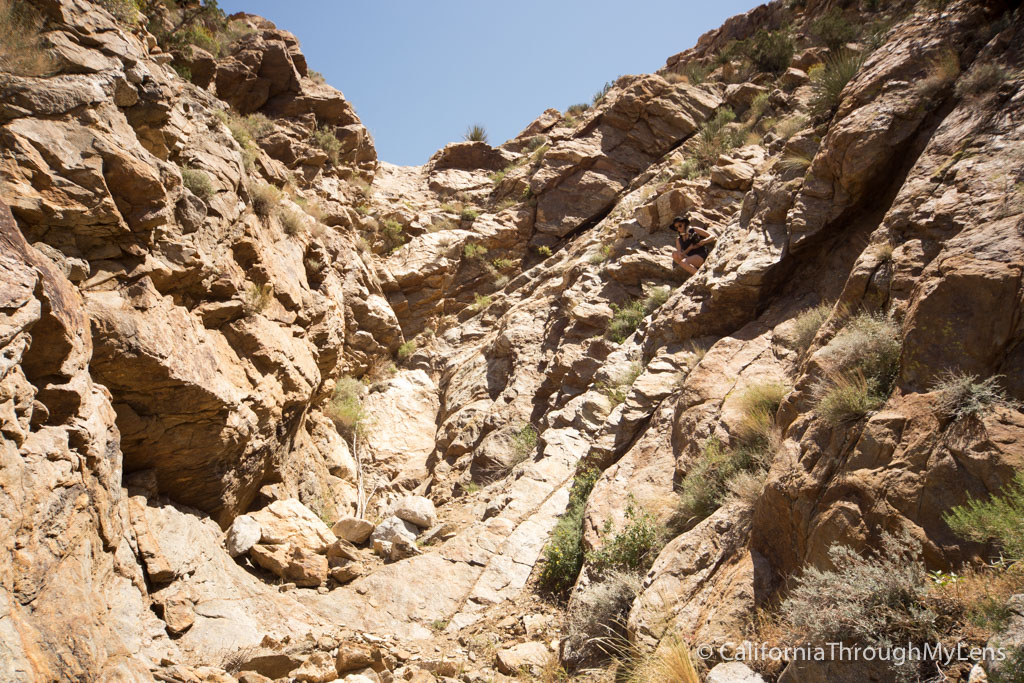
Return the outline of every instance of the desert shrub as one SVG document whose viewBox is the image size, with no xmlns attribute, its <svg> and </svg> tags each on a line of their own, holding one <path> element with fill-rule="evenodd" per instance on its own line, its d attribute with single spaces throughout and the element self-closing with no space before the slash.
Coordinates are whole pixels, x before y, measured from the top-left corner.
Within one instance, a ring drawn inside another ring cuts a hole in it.
<svg viewBox="0 0 1024 683">
<path fill-rule="evenodd" d="M 745 390 L 740 400 L 740 408 L 742 416 L 737 426 L 736 435 L 740 443 L 759 458 L 763 456 L 766 449 L 770 447 L 775 423 L 775 416 L 784 398 L 790 389 L 781 382 L 768 381 L 752 385 Z"/>
<path fill-rule="evenodd" d="M 323 84 L 326 83 L 326 80 L 322 73 L 318 71 L 310 69 L 307 69 L 307 77 L 319 84 Z"/>
<path fill-rule="evenodd" d="M 707 169 L 714 165 L 720 155 L 735 146 L 738 141 L 726 126 L 736 120 L 736 116 L 732 109 L 727 107 L 721 107 L 712 118 L 705 122 L 698 135 L 694 156 L 700 169 Z"/>
<path fill-rule="evenodd" d="M 908 536 L 900 538 L 883 532 L 879 551 L 862 555 L 846 545 L 833 544 L 828 551 L 833 569 L 806 568 L 781 606 L 781 614 L 795 640 L 817 644 L 828 642 L 854 642 L 882 648 L 926 641 L 933 636 L 936 615 L 925 603 L 928 587 L 928 576 L 919 559 L 920 544 Z"/>
<path fill-rule="evenodd" d="M 623 306 L 611 303 L 614 314 L 608 325 L 607 332 L 608 337 L 618 343 L 624 342 L 638 327 L 647 314 L 642 300 L 635 300 Z"/>
<path fill-rule="evenodd" d="M 573 114 L 567 113 L 563 118 L 560 124 L 570 128 L 574 128 L 579 125 L 579 121 L 577 117 Z"/>
<path fill-rule="evenodd" d="M 635 598 L 642 590 L 642 579 L 634 572 L 614 570 L 608 570 L 597 580 L 591 582 L 574 595 L 568 606 L 565 641 L 562 652 L 564 661 L 574 667 L 607 657 L 608 653 L 603 645 L 609 637 L 625 637 L 624 625 L 630 608 Z"/>
<path fill-rule="evenodd" d="M 336 165 L 339 163 L 342 147 L 341 143 L 333 131 L 326 128 L 318 128 L 312 132 L 310 141 L 313 145 L 319 148 L 326 153 L 331 164 Z"/>
<path fill-rule="evenodd" d="M 384 243 L 385 250 L 389 252 L 393 251 L 401 246 L 405 241 L 404 229 L 401 223 L 393 219 L 386 219 L 381 225 L 381 233 Z"/>
<path fill-rule="evenodd" d="M 462 220 L 471 221 L 475 220 L 479 215 L 479 211 L 472 207 L 463 207 L 460 212 L 460 217 Z"/>
<path fill-rule="evenodd" d="M 688 645 L 678 636 L 674 634 L 665 637 L 653 651 L 646 650 L 641 642 L 631 644 L 627 639 L 623 641 L 622 647 L 615 648 L 616 680 L 625 683 L 698 683 L 702 680 L 694 664 Z"/>
<path fill-rule="evenodd" d="M 583 103 L 578 103 L 572 105 L 567 108 L 566 113 L 570 115 L 577 116 L 586 112 L 590 107 L 590 105 Z"/>
<path fill-rule="evenodd" d="M 1008 399 L 999 385 L 999 376 L 993 376 L 982 380 L 975 375 L 954 371 L 949 371 L 942 374 L 933 389 L 939 392 L 938 407 L 939 412 L 959 420 L 974 415 L 981 416 L 997 407 L 1014 407 L 1016 403 Z"/>
<path fill-rule="evenodd" d="M 844 49 L 827 56 L 823 64 L 812 67 L 809 73 L 810 83 L 813 92 L 810 105 L 813 112 L 820 114 L 828 112 L 838 105 L 842 91 L 850 80 L 858 73 L 866 58 L 866 54 Z"/>
<path fill-rule="evenodd" d="M 592 98 L 592 104 L 596 106 L 598 104 L 604 99 L 608 92 L 611 88 L 613 84 L 610 82 L 606 82 L 600 90 L 596 91 Z"/>
<path fill-rule="evenodd" d="M 709 516 L 722 504 L 728 491 L 726 487 L 727 482 L 744 469 L 741 456 L 724 446 L 716 436 L 705 440 L 701 455 L 687 472 L 680 485 L 678 505 L 672 525 L 681 528 L 688 528 Z"/>
<path fill-rule="evenodd" d="M 142 17 L 137 3 L 131 0 L 98 0 L 98 3 L 112 15 L 118 22 L 131 26 L 137 25 L 140 21 Z"/>
<path fill-rule="evenodd" d="M 501 183 L 504 179 L 507 173 L 507 168 L 499 171 L 489 174 L 488 178 L 493 184 L 497 185 Z"/>
<path fill-rule="evenodd" d="M 817 412 L 829 425 L 835 426 L 858 419 L 885 404 L 886 397 L 873 390 L 862 371 L 840 373 L 817 386 L 814 393 Z"/>
<path fill-rule="evenodd" d="M 1003 488 L 1001 493 L 993 496 L 986 500 L 971 498 L 965 505 L 953 507 L 943 518 L 955 533 L 967 539 L 979 542 L 995 542 L 1008 557 L 1016 560 L 1024 559 L 1024 471 L 1018 471 L 1011 482 Z"/>
<path fill-rule="evenodd" d="M 281 197 L 281 192 L 277 187 L 264 183 L 259 183 L 249 188 L 249 193 L 252 207 L 257 216 L 265 220 L 275 214 L 278 209 Z"/>
<path fill-rule="evenodd" d="M 796 114 L 775 123 L 774 128 L 775 134 L 783 140 L 787 140 L 795 134 L 806 127 L 808 120 L 804 115 Z"/>
<path fill-rule="evenodd" d="M 263 136 L 273 131 L 276 127 L 274 123 L 267 117 L 260 113 L 253 113 L 244 117 L 244 122 L 247 129 L 253 137 L 258 138 Z"/>
<path fill-rule="evenodd" d="M 208 200 L 214 193 L 214 189 L 209 175 L 200 170 L 187 167 L 181 167 L 182 181 L 185 187 L 196 196 L 204 200 Z"/>
<path fill-rule="evenodd" d="M 627 395 L 630 388 L 643 371 L 643 365 L 638 361 L 633 361 L 626 370 L 617 376 L 607 381 L 598 382 L 594 387 L 601 393 L 608 397 L 613 407 L 623 402 Z"/>
<path fill-rule="evenodd" d="M 606 261 L 611 257 L 612 251 L 612 246 L 607 244 L 601 246 L 597 251 L 591 254 L 588 260 L 590 264 L 597 265 Z"/>
<path fill-rule="evenodd" d="M 887 399 L 891 391 L 899 369 L 899 361 L 902 348 L 899 328 L 894 322 L 879 314 L 860 313 L 849 320 L 827 346 L 827 357 L 832 368 L 841 372 L 861 372 L 873 394 Z"/>
<path fill-rule="evenodd" d="M 823 302 L 815 306 L 804 310 L 795 316 L 794 325 L 794 330 L 796 349 L 802 353 L 809 348 L 818 331 L 827 319 L 832 309 L 831 303 Z"/>
<path fill-rule="evenodd" d="M 517 262 L 514 259 L 501 257 L 492 260 L 491 263 L 496 269 L 500 270 L 504 270 L 515 266 Z"/>
<path fill-rule="evenodd" d="M 671 293 L 671 289 L 667 286 L 658 286 L 650 289 L 644 300 L 644 310 L 651 312 L 661 307 L 668 299 Z"/>
<path fill-rule="evenodd" d="M 559 519 L 549 538 L 544 550 L 545 563 L 540 572 L 539 581 L 543 588 L 557 595 L 561 595 L 571 588 L 576 579 L 583 564 L 584 554 L 582 547 L 583 517 L 587 500 L 599 475 L 598 469 L 584 468 L 576 472 L 570 492 L 570 499 L 565 512 Z"/>
<path fill-rule="evenodd" d="M 22 76 L 44 76 L 53 72 L 55 64 L 41 39 L 42 19 L 41 15 L 28 0 L 0 0 L 0 34 L 3 38 L 0 42 L 0 71 Z"/>
<path fill-rule="evenodd" d="M 751 102 L 746 117 L 747 122 L 752 124 L 759 120 L 764 113 L 768 108 L 770 104 L 770 97 L 767 92 L 763 92 L 756 95 Z"/>
<path fill-rule="evenodd" d="M 273 287 L 269 284 L 259 285 L 254 283 L 250 283 L 245 291 L 243 299 L 243 308 L 247 315 L 255 315 L 265 310 L 269 304 L 273 297 Z"/>
<path fill-rule="evenodd" d="M 471 141 L 488 142 L 488 137 L 485 128 L 481 125 L 475 124 L 468 127 L 464 135 L 464 140 Z"/>
<path fill-rule="evenodd" d="M 630 570 L 642 573 L 648 570 L 661 547 L 659 526 L 653 516 L 641 508 L 630 493 L 625 512 L 625 526 L 619 531 L 615 531 L 612 519 L 607 519 L 600 535 L 602 542 L 601 548 L 588 552 L 586 558 L 596 573 L 601 574 L 611 569 Z"/>
<path fill-rule="evenodd" d="M 463 254 L 466 259 L 476 259 L 480 258 L 488 252 L 487 247 L 481 244 L 475 243 L 465 243 L 463 250 Z"/>
<path fill-rule="evenodd" d="M 517 430 L 512 439 L 512 466 L 524 461 L 531 455 L 537 446 L 538 438 L 537 430 L 530 424 L 525 424 Z"/>
<path fill-rule="evenodd" d="M 399 360 L 405 360 L 412 356 L 418 348 L 418 343 L 414 340 L 408 340 L 400 345 L 397 350 L 396 355 Z"/>
<path fill-rule="evenodd" d="M 985 62 L 972 67 L 966 75 L 958 81 L 955 90 L 956 96 L 962 98 L 969 95 L 975 95 L 993 90 L 1008 79 L 1008 71 L 1001 65 L 994 62 Z"/>
<path fill-rule="evenodd" d="M 813 160 L 813 156 L 804 154 L 799 152 L 792 152 L 783 156 L 777 164 L 777 168 L 783 172 L 798 172 L 803 173 L 811 164 Z"/>
<path fill-rule="evenodd" d="M 785 30 L 769 31 L 762 28 L 757 31 L 747 45 L 747 54 L 758 69 L 773 73 L 781 73 L 789 67 L 794 53 L 794 44 L 789 32 Z"/>
<path fill-rule="evenodd" d="M 701 176 L 701 172 L 700 166 L 696 159 L 688 158 L 674 165 L 672 169 L 672 179 L 684 179 L 691 180 Z"/>
<path fill-rule="evenodd" d="M 342 376 L 337 380 L 334 392 L 325 412 L 334 422 L 340 432 L 349 438 L 353 438 L 364 431 L 367 415 L 361 400 L 364 391 L 364 387 L 361 382 L 349 376 Z"/>
<path fill-rule="evenodd" d="M 751 505 L 756 501 L 762 492 L 768 471 L 764 469 L 758 470 L 742 470 L 735 473 L 726 480 L 725 487 L 728 493 L 727 499 Z"/>
<path fill-rule="evenodd" d="M 552 251 L 550 247 L 546 245 L 538 246 L 536 250 L 539 256 L 546 258 L 552 256 Z"/>
<path fill-rule="evenodd" d="M 682 74 L 690 84 L 698 85 L 705 81 L 714 67 L 711 65 L 706 65 L 699 62 L 688 62 L 682 69 Z"/>
<path fill-rule="evenodd" d="M 290 209 L 285 209 L 279 213 L 279 220 L 283 229 L 286 234 L 294 236 L 301 234 L 305 231 L 306 223 L 304 214 Z"/>
<path fill-rule="evenodd" d="M 533 152 L 547 144 L 547 137 L 544 135 L 535 135 L 529 139 L 526 146 L 526 151 Z"/>
<path fill-rule="evenodd" d="M 832 51 L 838 50 L 858 37 L 857 27 L 847 20 L 840 9 L 833 7 L 810 24 L 811 32 L 816 36 Z"/>
<path fill-rule="evenodd" d="M 171 64 L 172 68 L 178 75 L 181 79 L 191 82 L 193 75 L 191 69 L 187 65 L 181 64 Z"/>
<path fill-rule="evenodd" d="M 471 309 L 475 311 L 480 311 L 485 309 L 491 305 L 492 301 L 492 297 L 489 295 L 482 295 L 477 292 L 474 296 L 474 302 L 471 306 Z"/>
</svg>

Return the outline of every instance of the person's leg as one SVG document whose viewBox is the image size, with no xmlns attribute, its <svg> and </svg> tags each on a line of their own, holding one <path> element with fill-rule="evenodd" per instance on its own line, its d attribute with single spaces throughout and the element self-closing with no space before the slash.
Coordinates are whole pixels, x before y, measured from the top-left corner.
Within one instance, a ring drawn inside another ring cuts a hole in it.
<svg viewBox="0 0 1024 683">
<path fill-rule="evenodd" d="M 680 262 L 680 266 L 687 272 L 692 275 L 696 273 L 705 260 L 701 257 L 696 255 L 691 255 Z"/>
<path fill-rule="evenodd" d="M 683 254 L 677 250 L 672 253 L 672 257 L 675 263 L 683 268 Z"/>
</svg>

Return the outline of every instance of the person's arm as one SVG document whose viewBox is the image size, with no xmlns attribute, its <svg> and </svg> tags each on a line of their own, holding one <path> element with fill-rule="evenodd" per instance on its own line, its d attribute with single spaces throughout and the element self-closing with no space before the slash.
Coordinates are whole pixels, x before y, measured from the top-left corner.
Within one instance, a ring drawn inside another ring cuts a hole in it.
<svg viewBox="0 0 1024 683">
<path fill-rule="evenodd" d="M 708 231 L 698 227 L 694 227 L 693 229 L 695 233 L 703 238 L 695 246 L 697 247 L 707 245 L 715 242 L 716 238 L 715 235 Z"/>
</svg>

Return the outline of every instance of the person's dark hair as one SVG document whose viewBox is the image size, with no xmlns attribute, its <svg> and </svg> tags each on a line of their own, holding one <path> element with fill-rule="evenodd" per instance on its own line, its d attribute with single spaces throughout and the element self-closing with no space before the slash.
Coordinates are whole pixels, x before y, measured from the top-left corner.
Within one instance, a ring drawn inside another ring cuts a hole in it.
<svg viewBox="0 0 1024 683">
<path fill-rule="evenodd" d="M 676 227 L 676 223 L 681 222 L 683 223 L 683 227 L 688 228 L 690 220 L 688 215 L 682 214 L 673 218 L 671 224 L 674 230 Z"/>
</svg>

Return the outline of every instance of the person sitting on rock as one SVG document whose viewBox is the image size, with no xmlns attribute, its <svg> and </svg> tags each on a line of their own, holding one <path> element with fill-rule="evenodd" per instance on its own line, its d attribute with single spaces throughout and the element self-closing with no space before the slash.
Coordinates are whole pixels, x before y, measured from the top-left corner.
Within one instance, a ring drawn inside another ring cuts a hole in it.
<svg viewBox="0 0 1024 683">
<path fill-rule="evenodd" d="M 715 241 L 715 235 L 704 229 L 689 225 L 689 217 L 685 215 L 675 216 L 672 222 L 672 227 L 678 234 L 676 241 L 676 250 L 673 254 L 673 261 L 692 276 L 706 260 L 710 249 Z"/>
</svg>

